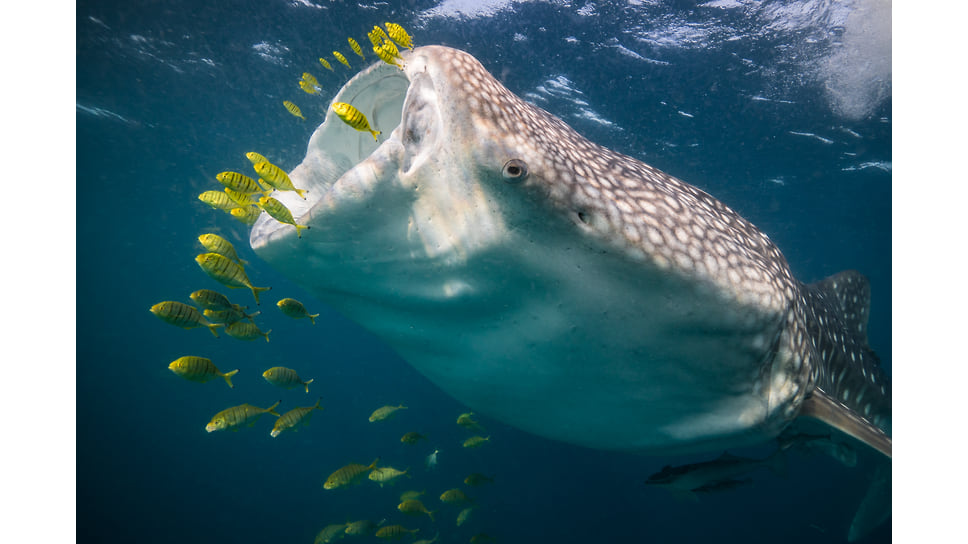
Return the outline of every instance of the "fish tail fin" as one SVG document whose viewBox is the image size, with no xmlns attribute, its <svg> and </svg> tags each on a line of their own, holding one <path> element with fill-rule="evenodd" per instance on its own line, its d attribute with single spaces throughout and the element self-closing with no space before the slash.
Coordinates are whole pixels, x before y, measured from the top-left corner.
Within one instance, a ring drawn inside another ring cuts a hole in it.
<svg viewBox="0 0 968 544">
<path fill-rule="evenodd" d="M 317 401 L 313 407 L 313 409 L 317 409 L 322 410 L 324 409 L 320 406 L 321 401 L 321 397 L 320 396 L 317 400 Z"/>
<path fill-rule="evenodd" d="M 231 380 L 231 377 L 238 373 L 240 369 L 236 369 L 234 370 L 223 374 L 222 376 L 225 380 L 230 388 L 234 388 L 234 386 Z"/>
<path fill-rule="evenodd" d="M 315 323 L 314 319 L 320 315 L 319 313 L 315 314 L 309 314 L 308 317 L 310 318 L 311 322 L 311 324 L 315 325 Z"/>
<path fill-rule="evenodd" d="M 279 406 L 280 403 L 281 405 L 281 399 L 274 404 L 265 410 L 266 412 L 276 416 L 277 417 L 281 417 L 281 415 L 275 411 L 275 408 Z"/>
<path fill-rule="evenodd" d="M 305 200 L 306 199 L 306 195 L 304 194 L 308 192 L 307 190 L 299 189 L 294 189 L 296 188 L 292 189 L 302 198 Z"/>
<path fill-rule="evenodd" d="M 428 515 L 433 523 L 434 520 L 435 522 L 435 519 L 433 515 L 435 511 L 427 511 Z"/>
<path fill-rule="evenodd" d="M 256 287 L 252 286 L 251 289 L 257 305 L 259 305 L 260 304 L 259 299 L 259 293 L 262 292 L 271 290 L 271 287 Z"/>
<path fill-rule="evenodd" d="M 250 322 L 254 323 L 253 319 L 252 318 L 261 314 L 263 312 L 259 311 L 257 311 L 251 314 L 245 314 L 245 316 Z"/>
<path fill-rule="evenodd" d="M 224 325 L 219 323 L 216 323 L 212 324 L 208 324 L 207 326 L 208 328 L 216 338 L 220 337 L 215 329 L 221 326 L 223 326 Z"/>
<path fill-rule="evenodd" d="M 303 383 L 304 387 L 305 385 L 305 391 L 308 395 L 309 389 L 308 385 L 314 381 L 314 379 L 311 379 Z"/>
<path fill-rule="evenodd" d="M 267 344 L 269 341 L 269 334 L 273 331 L 271 330 L 270 330 L 264 333 L 265 340 L 266 338 Z"/>
<path fill-rule="evenodd" d="M 301 230 L 304 229 L 310 229 L 311 227 L 307 225 L 301 225 L 294 223 L 293 222 L 293 226 L 297 229 L 297 237 L 301 239 Z"/>
<path fill-rule="evenodd" d="M 379 463 L 379 458 L 376 458 L 367 468 L 367 470 L 371 470 L 375 468 L 376 468 L 378 461 Z"/>
<path fill-rule="evenodd" d="M 373 136 L 375 141 L 379 142 L 378 141 L 377 135 L 382 134 L 382 132 L 377 130 L 371 129 L 370 132 Z"/>
</svg>

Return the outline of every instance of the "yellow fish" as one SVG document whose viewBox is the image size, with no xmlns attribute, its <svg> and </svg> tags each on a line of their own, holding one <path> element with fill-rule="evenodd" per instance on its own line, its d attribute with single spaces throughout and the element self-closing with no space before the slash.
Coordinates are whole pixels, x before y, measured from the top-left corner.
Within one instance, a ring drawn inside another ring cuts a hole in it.
<svg viewBox="0 0 968 544">
<path fill-rule="evenodd" d="M 480 446 L 489 441 L 489 437 L 474 436 L 467 439 L 463 442 L 463 448 L 475 448 Z M 228 332 L 228 329 L 225 331 Z"/>
<path fill-rule="evenodd" d="M 296 387 L 300 385 L 305 386 L 305 392 L 308 393 L 308 385 L 314 381 L 314 378 L 307 381 L 302 381 L 295 370 L 285 367 L 278 366 L 267 369 L 262 376 L 270 383 L 277 386 L 289 389 Z"/>
<path fill-rule="evenodd" d="M 216 179 L 226 187 L 245 194 L 259 193 L 263 193 L 262 188 L 251 178 L 238 172 L 227 171 L 216 174 Z"/>
<path fill-rule="evenodd" d="M 214 209 L 219 209 L 224 211 L 228 211 L 239 206 L 239 204 L 231 199 L 227 193 L 219 191 L 210 190 L 199 194 L 198 199 Z"/>
<path fill-rule="evenodd" d="M 484 475 L 479 473 L 473 473 L 464 478 L 464 484 L 472 486 L 477 486 L 486 483 L 493 483 L 493 478 Z"/>
<path fill-rule="evenodd" d="M 209 233 L 199 235 L 198 239 L 202 246 L 210 252 L 217 253 L 235 261 L 240 264 L 248 264 L 239 257 L 232 243 L 217 234 Z"/>
<path fill-rule="evenodd" d="M 456 519 L 456 524 L 458 527 L 464 524 L 469 518 L 473 510 L 473 507 L 469 507 L 462 510 L 458 515 Z"/>
<path fill-rule="evenodd" d="M 399 50 L 395 44 L 392 41 L 386 40 L 382 42 L 381 47 L 383 49 L 391 56 L 395 58 L 403 59 L 402 55 L 399 52 Z"/>
<path fill-rule="evenodd" d="M 254 206 L 237 207 L 230 210 L 229 212 L 234 218 L 251 227 L 256 221 L 263 211 L 260 207 L 253 205 Z"/>
<path fill-rule="evenodd" d="M 326 544 L 344 536 L 344 531 L 347 525 L 348 524 L 332 524 L 325 527 L 317 534 L 314 540 L 314 544 Z"/>
<path fill-rule="evenodd" d="M 247 423 L 250 427 L 256 422 L 261 415 L 268 413 L 280 418 L 280 415 L 273 410 L 282 402 L 278 401 L 268 408 L 264 409 L 247 404 L 238 405 L 224 410 L 217 413 L 205 427 L 207 432 L 221 431 L 229 429 L 237 430 L 237 427 Z"/>
<path fill-rule="evenodd" d="M 301 238 L 301 229 L 311 229 L 306 225 L 300 225 L 296 223 L 291 213 L 287 207 L 275 198 L 267 196 L 264 196 L 259 199 L 259 206 L 268 214 L 279 222 L 292 225 L 297 229 L 297 237 Z"/>
<path fill-rule="evenodd" d="M 318 86 L 314 86 L 306 81 L 300 79 L 299 85 L 302 90 L 307 93 L 313 95 L 318 94 L 319 90 Z"/>
<path fill-rule="evenodd" d="M 406 31 L 401 25 L 394 23 L 386 22 L 385 25 L 390 38 L 401 46 L 412 50 L 413 46 L 412 39 Z"/>
<path fill-rule="evenodd" d="M 392 467 L 379 467 L 373 469 L 368 475 L 369 480 L 379 483 L 381 487 L 385 484 L 393 482 L 396 479 L 408 473 L 408 470 L 400 471 Z"/>
<path fill-rule="evenodd" d="M 248 152 L 245 154 L 249 161 L 253 164 L 253 166 L 261 162 L 269 162 L 266 158 L 260 154 L 255 152 Z"/>
<path fill-rule="evenodd" d="M 394 415 L 399 410 L 408 408 L 402 405 L 394 406 L 386 405 L 375 410 L 369 417 L 369 422 L 375 422 L 384 420 Z"/>
<path fill-rule="evenodd" d="M 246 314 L 243 310 L 235 308 L 230 309 L 205 309 L 202 313 L 205 318 L 214 323 L 219 323 L 223 324 L 227 327 L 243 319 L 247 319 L 253 323 L 252 318 L 260 314 L 261 310 L 251 314 Z"/>
<path fill-rule="evenodd" d="M 413 499 L 416 499 L 425 494 L 425 491 L 418 491 L 412 490 L 404 492 L 400 496 L 400 501 L 402 502 Z"/>
<path fill-rule="evenodd" d="M 291 114 L 304 120 L 306 119 L 302 114 L 300 108 L 290 101 L 283 101 L 283 105 L 285 106 L 286 110 L 290 112 Z"/>
<path fill-rule="evenodd" d="M 309 318 L 312 324 L 315 324 L 314 318 L 320 315 L 319 313 L 315 314 L 309 314 L 304 305 L 295 299 L 289 298 L 285 298 L 278 301 L 277 304 L 278 308 L 286 315 L 294 319 L 305 318 Z"/>
<path fill-rule="evenodd" d="M 404 66 L 400 64 L 389 50 L 381 45 L 375 45 L 373 49 L 377 56 L 384 62 L 388 64 L 396 66 L 402 70 Z"/>
<path fill-rule="evenodd" d="M 413 534 L 419 531 L 419 529 L 410 530 L 400 525 L 392 525 L 383 527 L 376 532 L 375 537 L 383 539 L 398 539 L 407 534 Z"/>
<path fill-rule="evenodd" d="M 340 52 L 334 51 L 333 52 L 334 57 L 347 67 L 351 69 L 351 67 L 346 58 Z"/>
<path fill-rule="evenodd" d="M 409 432 L 401 437 L 401 443 L 409 444 L 413 444 L 417 443 L 420 439 L 426 439 L 425 436 L 417 432 Z"/>
<path fill-rule="evenodd" d="M 295 188 L 291 180 L 286 172 L 277 166 L 267 161 L 254 164 L 254 170 L 263 178 L 276 189 L 282 191 L 291 191 L 295 192 L 304 199 L 306 198 L 305 193 L 308 191 Z"/>
<path fill-rule="evenodd" d="M 352 37 L 348 37 L 348 42 L 352 50 L 360 57 L 365 59 L 364 55 L 360 46 Z"/>
<path fill-rule="evenodd" d="M 327 60 L 323 58 L 318 58 L 319 62 L 327 69 L 333 71 L 333 69 L 331 65 Z"/>
<path fill-rule="evenodd" d="M 258 199 L 253 196 L 260 193 L 242 193 L 225 186 L 224 191 L 232 201 L 237 202 L 236 207 L 254 205 Z M 259 185 L 263 192 L 272 190 L 271 187 L 267 188 L 260 183 Z"/>
<path fill-rule="evenodd" d="M 483 431 L 483 428 L 479 424 L 479 423 L 472 418 L 474 412 L 464 413 L 458 416 L 456 423 L 470 430 L 479 431 Z"/>
<path fill-rule="evenodd" d="M 217 253 L 210 252 L 198 255 L 195 260 L 205 273 L 217 281 L 230 288 L 249 288 L 252 292 L 257 304 L 259 304 L 258 293 L 264 291 L 270 290 L 270 287 L 254 287 L 250 281 L 242 267 L 230 259 Z"/>
<path fill-rule="evenodd" d="M 269 334 L 273 331 L 262 332 L 254 323 L 238 321 L 233 323 L 226 325 L 225 331 L 228 335 L 241 340 L 253 340 L 258 337 L 263 336 L 269 343 Z"/>
<path fill-rule="evenodd" d="M 365 115 L 353 106 L 347 103 L 341 102 L 332 103 L 332 108 L 339 118 L 351 127 L 359 131 L 369 131 L 373 136 L 375 141 L 378 141 L 377 137 L 381 132 L 371 128 Z"/>
<path fill-rule="evenodd" d="M 300 425 L 307 425 L 314 410 L 324 410 L 320 405 L 321 399 L 318 399 L 314 406 L 306 407 L 298 407 L 287 412 L 277 419 L 273 428 L 269 436 L 276 437 L 284 431 L 290 429 L 299 430 L 295 428 Z"/>
<path fill-rule="evenodd" d="M 204 383 L 215 377 L 222 377 L 227 383 L 230 388 L 234 388 L 230 377 L 240 372 L 238 369 L 225 373 L 221 372 L 212 362 L 210 359 L 194 356 L 183 356 L 171 362 L 168 368 L 177 375 L 188 380 L 197 382 Z"/>
<path fill-rule="evenodd" d="M 205 289 L 201 289 L 190 294 L 190 297 L 193 302 L 206 309 L 219 310 L 231 310 L 236 309 L 240 311 L 244 308 L 239 305 L 231 303 L 226 296 L 213 290 Z"/>
<path fill-rule="evenodd" d="M 413 544 L 432 544 L 438 540 L 439 536 L 439 531 L 438 531 L 433 539 L 427 540 L 429 539 L 423 539 L 413 542 Z"/>
<path fill-rule="evenodd" d="M 214 336 L 218 337 L 216 328 L 222 326 L 221 324 L 215 324 L 208 322 L 196 308 L 190 305 L 175 301 L 165 301 L 152 306 L 149 311 L 167 323 L 186 329 L 190 329 L 200 327 L 208 327 Z"/>
<path fill-rule="evenodd" d="M 307 72 L 303 72 L 301 80 L 306 82 L 315 87 L 319 86 L 316 78 L 311 74 Z"/>
<path fill-rule="evenodd" d="M 448 490 L 441 494 L 440 499 L 443 502 L 452 504 L 469 502 L 471 500 L 461 490 L 457 488 L 452 489 Z"/>
<path fill-rule="evenodd" d="M 390 39 L 384 30 L 380 27 L 375 25 L 368 35 L 371 42 L 375 45 L 379 44 Z"/>
<path fill-rule="evenodd" d="M 348 523 L 345 530 L 345 535 L 358 536 L 365 536 L 373 534 L 379 526 L 378 524 L 368 520 L 361 520 L 349 523 Z"/>
<path fill-rule="evenodd" d="M 368 467 L 360 464 L 349 464 L 341 468 L 334 472 L 328 477 L 323 486 L 327 490 L 356 484 L 362 479 L 363 475 L 375 468 L 379 458 L 377 458 Z"/>
<path fill-rule="evenodd" d="M 433 513 L 436 511 L 429 511 L 421 501 L 416 499 L 411 499 L 400 503 L 397 508 L 401 512 L 410 515 L 416 515 L 425 514 L 429 516 L 432 522 L 434 520 Z"/>
</svg>

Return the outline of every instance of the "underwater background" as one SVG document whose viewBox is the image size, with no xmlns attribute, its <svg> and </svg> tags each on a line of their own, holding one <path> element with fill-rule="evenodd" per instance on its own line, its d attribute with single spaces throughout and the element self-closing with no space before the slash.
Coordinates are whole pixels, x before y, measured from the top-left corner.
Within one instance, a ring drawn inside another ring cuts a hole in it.
<svg viewBox="0 0 968 544">
<path fill-rule="evenodd" d="M 826 456 L 791 454 L 785 474 L 756 471 L 753 484 L 688 501 L 642 483 L 661 467 L 713 459 L 719 452 L 690 456 L 645 456 L 591 450 L 535 437 L 477 414 L 492 441 L 473 451 L 460 447 L 467 434 L 454 420 L 469 409 L 450 398 L 373 337 L 279 275 L 250 251 L 246 225 L 198 201 L 199 192 L 222 189 L 213 176 L 225 170 L 248 171 L 247 151 L 258 151 L 289 171 L 303 159 L 308 141 L 338 88 L 365 64 L 347 47 L 347 36 L 366 45 L 366 31 L 389 20 L 404 25 L 417 45 L 442 44 L 470 52 L 512 92 L 557 115 L 590 140 L 644 161 L 705 190 L 751 221 L 779 245 L 797 278 L 808 283 L 849 268 L 866 274 L 872 289 L 869 342 L 890 375 L 892 356 L 892 125 L 890 17 L 885 27 L 883 1 L 536 2 L 139 1 L 84 1 L 76 3 L 76 66 L 77 251 L 77 540 L 81 542 L 311 542 L 325 525 L 363 519 L 421 529 L 415 537 L 462 543 L 483 532 L 501 542 L 842 542 L 874 469 L 866 451 L 854 468 Z M 200 329 L 182 330 L 157 320 L 147 309 L 162 300 L 189 302 L 189 293 L 212 288 L 261 313 L 255 320 L 271 339 L 246 342 Z M 238 432 L 206 433 L 205 425 L 217 411 L 245 402 L 264 408 L 282 399 L 281 412 L 319 399 L 323 408 L 304 429 L 270 438 L 271 415 Z M 227 290 L 203 273 L 193 259 L 202 250 L 196 236 L 215 232 L 235 244 L 255 285 L 271 286 L 257 309 L 248 290 Z M 368 481 L 349 489 L 323 490 L 325 477 L 348 462 L 367 464 L 376 458 L 410 474 L 385 488 Z M 232 389 L 219 379 L 199 385 L 173 375 L 167 364 L 184 354 L 208 357 L 224 371 L 240 368 Z M 276 389 L 260 376 L 270 366 L 287 366 L 314 380 L 308 391 Z M 452 487 L 466 488 L 476 503 L 470 519 L 458 528 L 453 520 L 460 508 L 441 504 L 436 496 Z M 401 491 L 426 490 L 422 498 L 438 519 L 405 516 L 395 509 Z M 273 306 L 282 297 L 296 297 L 318 316 L 315 323 L 289 319 Z M 391 420 L 369 424 L 368 414 L 385 404 L 409 407 Z M 494 476 L 495 483 L 469 489 L 460 482 L 472 471 Z M 323 91 L 306 95 L 297 85 L 302 72 L 315 74 Z M 886 543 L 891 537 L 890 520 L 861 541 Z M 761 457 L 773 450 L 770 444 L 730 453 Z M 411 446 L 398 440 L 410 430 L 429 438 Z M 298 103 L 306 122 L 287 113 L 283 100 Z M 346 54 L 351 70 L 334 61 L 333 50 Z M 428 470 L 424 458 L 437 448 L 438 464 Z M 335 70 L 322 68 L 319 57 L 329 58 Z"/>
</svg>

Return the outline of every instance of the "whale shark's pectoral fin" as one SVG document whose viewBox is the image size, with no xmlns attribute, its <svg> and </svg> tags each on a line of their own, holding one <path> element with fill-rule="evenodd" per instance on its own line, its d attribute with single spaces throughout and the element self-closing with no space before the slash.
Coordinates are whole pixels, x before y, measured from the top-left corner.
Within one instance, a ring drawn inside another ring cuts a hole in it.
<svg viewBox="0 0 968 544">
<path fill-rule="evenodd" d="M 891 437 L 887 436 L 883 431 L 850 409 L 835 400 L 819 389 L 815 389 L 803 404 L 800 415 L 816 419 L 870 446 L 890 458 L 892 445 Z"/>
</svg>

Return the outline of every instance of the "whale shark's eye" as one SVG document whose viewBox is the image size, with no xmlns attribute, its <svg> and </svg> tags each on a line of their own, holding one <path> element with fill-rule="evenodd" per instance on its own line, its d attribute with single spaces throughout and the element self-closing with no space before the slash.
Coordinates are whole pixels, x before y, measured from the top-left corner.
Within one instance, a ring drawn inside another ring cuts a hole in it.
<svg viewBox="0 0 968 544">
<path fill-rule="evenodd" d="M 517 183 L 524 180 L 528 175 L 527 163 L 518 159 L 510 159 L 504 166 L 502 170 L 502 175 L 505 181 L 512 183 Z"/>
</svg>

